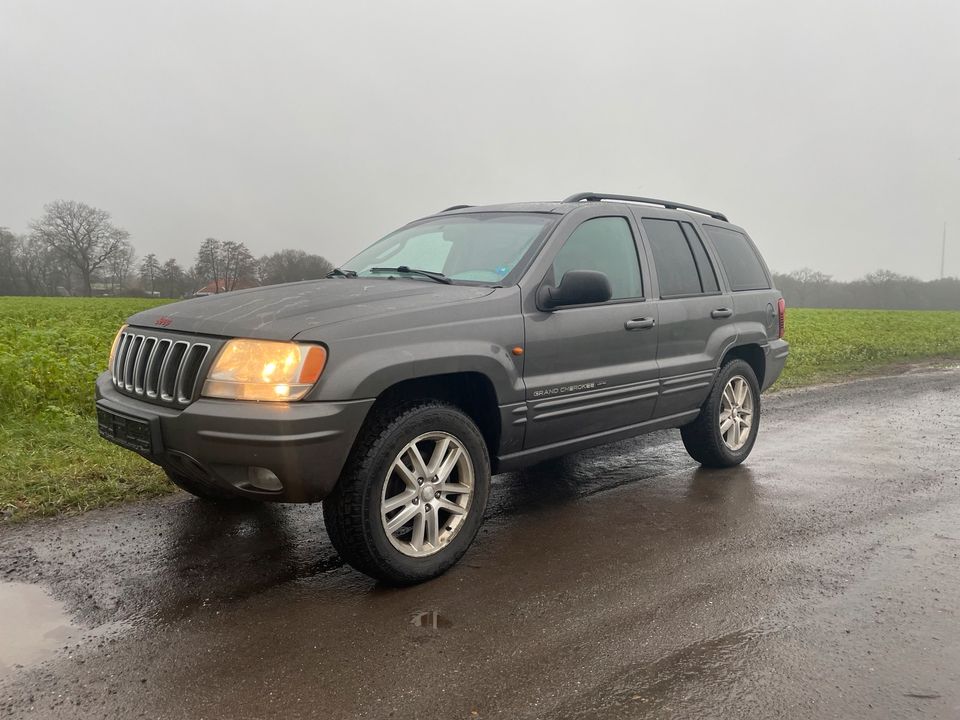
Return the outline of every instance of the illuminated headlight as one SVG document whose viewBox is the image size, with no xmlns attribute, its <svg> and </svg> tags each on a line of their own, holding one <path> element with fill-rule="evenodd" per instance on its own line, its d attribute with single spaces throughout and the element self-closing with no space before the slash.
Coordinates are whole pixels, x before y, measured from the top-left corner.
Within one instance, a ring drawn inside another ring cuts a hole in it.
<svg viewBox="0 0 960 720">
<path fill-rule="evenodd" d="M 227 342 L 218 355 L 206 378 L 202 393 L 205 397 L 263 401 L 292 401 L 301 399 L 318 380 L 325 366 L 327 355 L 325 347 L 289 342 L 266 341 L 247 339 L 235 339 Z"/>
</svg>

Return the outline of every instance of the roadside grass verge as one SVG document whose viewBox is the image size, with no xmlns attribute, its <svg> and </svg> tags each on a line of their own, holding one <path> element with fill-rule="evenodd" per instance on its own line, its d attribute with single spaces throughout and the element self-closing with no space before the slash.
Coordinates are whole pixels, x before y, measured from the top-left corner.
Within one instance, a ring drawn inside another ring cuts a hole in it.
<svg viewBox="0 0 960 720">
<path fill-rule="evenodd" d="M 163 494 L 174 489 L 163 473 L 139 456 L 103 441 L 97 434 L 95 419 L 75 414 L 50 410 L 30 417 L 3 418 L 0 424 L 0 509 L 5 516 L 17 519 L 67 512 L 78 512 L 123 501 Z"/>
<path fill-rule="evenodd" d="M 851 377 L 897 370 L 897 366 L 907 363 L 941 360 L 945 362 L 960 360 L 960 311 L 914 311 L 805 309 L 787 309 L 786 338 L 790 343 L 790 352 L 785 371 L 774 387 L 778 389 L 844 380 Z"/>
<path fill-rule="evenodd" d="M 92 393 L 95 378 L 106 366 L 112 338 L 127 316 L 163 301 L 139 299 L 15 298 L 0 297 L 0 519 L 17 520 L 60 513 L 73 513 L 118 502 L 158 495 L 174 490 L 160 470 L 136 455 L 98 438 Z M 788 309 L 787 338 L 791 343 L 791 353 L 785 372 L 774 388 L 786 388 L 844 379 L 854 375 L 871 374 L 906 363 L 930 360 L 960 360 L 960 312 Z"/>
<path fill-rule="evenodd" d="M 96 376 L 106 368 L 110 346 L 119 327 L 129 315 L 162 302 L 150 299 L 78 298 L 28 298 L 0 297 L 0 519 L 17 519 L 67 512 L 76 512 L 121 501 L 169 492 L 171 487 L 162 472 L 142 458 L 100 439 L 96 429 L 93 387 Z"/>
</svg>

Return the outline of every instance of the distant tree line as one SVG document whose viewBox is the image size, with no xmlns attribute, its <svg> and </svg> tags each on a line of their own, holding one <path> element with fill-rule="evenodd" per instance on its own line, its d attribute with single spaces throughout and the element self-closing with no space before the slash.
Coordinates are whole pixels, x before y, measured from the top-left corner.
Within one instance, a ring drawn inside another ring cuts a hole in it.
<svg viewBox="0 0 960 720">
<path fill-rule="evenodd" d="M 256 259 L 243 243 L 209 237 L 199 244 L 193 265 L 184 268 L 174 257 L 162 260 L 152 251 L 138 261 L 128 232 L 112 223 L 110 213 L 79 202 L 58 200 L 45 206 L 43 216 L 31 222 L 27 234 L 18 234 L 0 226 L 0 295 L 145 295 L 171 298 L 225 292 L 242 288 L 321 278 L 333 269 L 332 264 L 321 256 L 294 249 L 283 249 Z"/>
<path fill-rule="evenodd" d="M 161 261 L 157 254 L 150 252 L 138 261 L 127 231 L 112 224 L 110 213 L 79 202 L 58 200 L 45 206 L 43 215 L 31 223 L 28 234 L 18 235 L 0 226 L 0 295 L 150 295 L 170 298 L 225 292 L 242 288 L 321 278 L 334 267 L 325 257 L 287 248 L 256 259 L 243 243 L 209 237 L 199 244 L 193 265 L 183 268 L 174 257 Z M 841 282 L 829 275 L 806 268 L 786 274 L 774 273 L 775 282 L 791 307 L 804 307 L 960 310 L 960 278 L 926 281 L 881 269 L 855 281 Z"/>
<path fill-rule="evenodd" d="M 829 275 L 808 269 L 803 269 L 786 274 L 773 273 L 776 287 L 783 293 L 788 306 L 818 308 L 875 308 L 879 309 L 960 310 L 960 278 L 953 277 L 937 280 L 925 281 L 886 270 L 879 270 L 868 274 L 863 278 L 848 282 L 837 281 Z"/>
</svg>

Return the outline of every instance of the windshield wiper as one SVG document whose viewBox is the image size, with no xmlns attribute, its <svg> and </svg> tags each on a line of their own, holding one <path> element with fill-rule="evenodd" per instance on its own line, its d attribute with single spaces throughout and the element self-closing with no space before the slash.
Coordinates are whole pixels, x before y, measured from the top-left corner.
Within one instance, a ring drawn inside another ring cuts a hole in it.
<svg viewBox="0 0 960 720">
<path fill-rule="evenodd" d="M 345 271 L 339 268 L 335 268 L 326 275 L 327 278 L 337 276 L 349 278 L 353 278 L 357 277 L 357 272 L 350 270 Z"/>
<path fill-rule="evenodd" d="M 452 280 L 443 274 L 435 272 L 413 268 L 404 265 L 392 268 L 388 267 L 379 267 L 369 268 L 366 272 L 380 273 L 391 272 L 403 274 L 410 274 L 423 276 L 444 284 L 452 284 Z"/>
</svg>

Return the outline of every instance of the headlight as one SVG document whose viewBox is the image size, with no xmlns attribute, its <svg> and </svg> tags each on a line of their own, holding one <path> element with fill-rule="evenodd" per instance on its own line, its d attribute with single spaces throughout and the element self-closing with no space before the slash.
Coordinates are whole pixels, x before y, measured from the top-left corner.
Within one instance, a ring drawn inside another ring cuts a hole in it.
<svg viewBox="0 0 960 720">
<path fill-rule="evenodd" d="M 116 355 L 120 339 L 122 335 L 128 326 L 124 323 L 118 331 L 114 339 L 110 352 L 108 366 L 110 373 L 113 374 Z"/>
<path fill-rule="evenodd" d="M 284 342 L 266 341 L 247 339 L 235 339 L 227 342 L 218 355 L 207 376 L 202 393 L 205 397 L 265 401 L 292 401 L 301 399 L 319 378 L 325 365 L 327 354 L 323 346 Z"/>
</svg>

